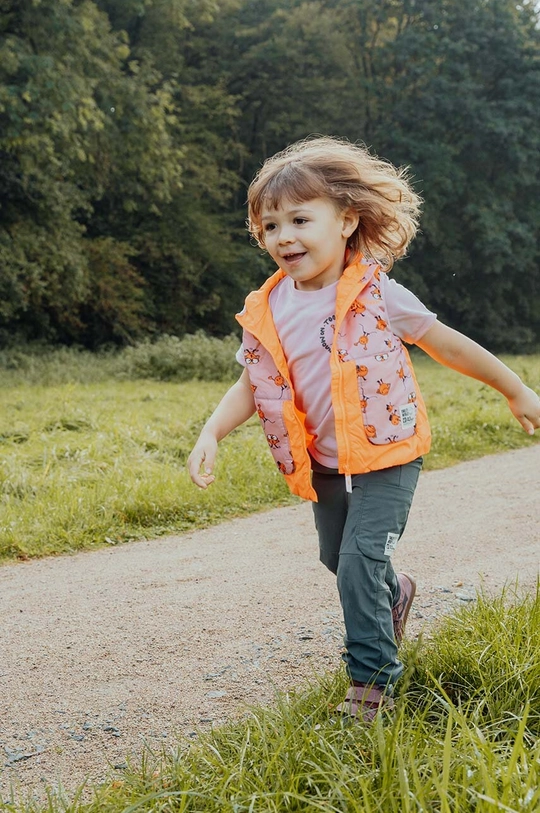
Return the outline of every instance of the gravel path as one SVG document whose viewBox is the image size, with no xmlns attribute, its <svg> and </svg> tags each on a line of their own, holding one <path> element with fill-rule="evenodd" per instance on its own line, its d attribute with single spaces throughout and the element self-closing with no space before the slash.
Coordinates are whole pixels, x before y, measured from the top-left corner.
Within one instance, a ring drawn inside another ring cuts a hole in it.
<svg viewBox="0 0 540 813">
<path fill-rule="evenodd" d="M 176 734 L 193 735 L 196 729 L 225 721 L 250 703 L 271 701 L 276 688 L 286 689 L 339 664 L 342 630 L 335 580 L 319 562 L 309 503 L 231 521 L 206 530 L 87 553 L 0 567 L 0 806 L 13 785 L 17 796 L 44 799 L 44 787 L 64 788 L 69 798 L 86 776 L 93 783 L 105 780 L 112 768 L 121 771 L 127 757 L 140 755 L 144 742 L 157 751 L 174 743 Z M 496 591 L 517 579 L 522 587 L 533 587 L 540 569 L 540 444 L 518 451 L 488 457 L 441 471 L 422 473 L 408 528 L 395 553 L 395 565 L 416 574 L 419 590 L 409 621 L 408 633 L 414 635 L 439 615 L 474 597 L 477 586 Z"/>
</svg>

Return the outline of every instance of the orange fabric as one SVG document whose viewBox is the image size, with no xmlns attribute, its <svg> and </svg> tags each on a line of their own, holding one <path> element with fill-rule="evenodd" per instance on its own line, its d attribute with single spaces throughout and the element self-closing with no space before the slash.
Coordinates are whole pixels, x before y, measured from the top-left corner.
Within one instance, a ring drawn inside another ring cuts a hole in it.
<svg viewBox="0 0 540 813">
<path fill-rule="evenodd" d="M 403 440 L 376 445 L 369 440 L 363 418 L 358 387 L 357 370 L 354 363 L 343 363 L 339 356 L 337 343 L 334 339 L 330 359 L 332 404 L 334 410 L 339 469 L 340 473 L 350 475 L 404 464 L 428 452 L 431 438 L 426 408 L 420 393 L 407 350 L 402 348 L 408 363 L 416 390 L 416 429 L 412 436 Z M 278 371 L 285 379 L 290 389 L 290 400 L 285 400 L 279 405 L 287 433 L 293 464 L 291 473 L 287 473 L 280 467 L 292 492 L 306 499 L 318 500 L 311 484 L 311 465 L 307 449 L 310 439 L 305 429 L 304 417 L 295 406 L 293 388 L 285 357 L 276 331 L 268 301 L 270 291 L 286 274 L 279 269 L 261 288 L 248 296 L 244 310 L 236 318 L 248 334 L 254 337 L 271 356 Z M 361 261 L 346 268 L 337 286 L 335 335 L 336 339 L 356 297 L 361 297 L 369 284 L 373 285 L 373 265 Z M 257 367 L 247 367 L 252 383 L 257 380 Z"/>
</svg>

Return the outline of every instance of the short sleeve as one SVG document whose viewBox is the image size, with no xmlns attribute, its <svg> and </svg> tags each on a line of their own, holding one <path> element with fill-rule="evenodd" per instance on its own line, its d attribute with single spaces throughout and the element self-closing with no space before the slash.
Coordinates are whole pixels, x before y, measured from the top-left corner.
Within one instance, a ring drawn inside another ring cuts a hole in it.
<svg viewBox="0 0 540 813">
<path fill-rule="evenodd" d="M 236 359 L 240 365 L 241 364 L 244 367 L 246 367 L 243 344 L 241 344 L 236 354 Z"/>
<path fill-rule="evenodd" d="M 437 319 L 437 315 L 431 311 L 409 290 L 394 280 L 388 278 L 385 274 L 381 274 L 381 279 L 385 278 L 385 298 L 388 318 L 392 331 L 405 342 L 413 344 L 420 340 Z"/>
</svg>

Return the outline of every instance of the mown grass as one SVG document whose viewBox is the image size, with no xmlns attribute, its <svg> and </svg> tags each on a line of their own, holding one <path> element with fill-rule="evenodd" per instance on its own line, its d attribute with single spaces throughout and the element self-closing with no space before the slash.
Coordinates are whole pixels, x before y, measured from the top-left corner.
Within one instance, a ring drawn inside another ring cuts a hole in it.
<svg viewBox="0 0 540 813">
<path fill-rule="evenodd" d="M 261 451 L 258 427 L 252 423 L 223 442 L 220 457 L 220 477 L 210 495 L 193 487 L 184 468 L 187 456 L 207 416 L 227 385 L 202 383 L 176 384 L 145 382 L 102 382 L 90 385 L 24 386 L 1 391 L 2 415 L 0 426 L 0 556 L 5 558 L 39 556 L 116 543 L 131 538 L 207 525 L 225 518 L 290 500 L 281 477 Z"/>
<path fill-rule="evenodd" d="M 215 484 L 205 493 L 193 487 L 184 468 L 187 456 L 204 422 L 229 384 L 221 382 L 171 382 L 140 379 L 134 381 L 113 377 L 116 360 L 60 351 L 3 372 L 0 399 L 0 559 L 23 558 L 76 551 L 137 538 L 208 525 L 233 516 L 291 502 L 291 497 L 274 465 L 255 418 L 235 432 L 221 444 Z M 426 468 L 438 468 L 490 453 L 522 446 L 539 439 L 527 436 L 508 411 L 504 399 L 487 387 L 443 368 L 422 356 L 415 364 L 432 417 L 433 450 L 426 460 Z M 508 359 L 511 366 L 533 387 L 540 388 L 540 355 Z"/>
<path fill-rule="evenodd" d="M 192 811 L 198 813 L 282 813 L 286 811 L 318 811 L 352 813 L 439 811 L 443 813 L 531 812 L 540 810 L 540 591 L 533 595 L 483 597 L 442 622 L 427 642 L 406 646 L 403 656 L 408 668 L 398 694 L 395 714 L 381 716 L 372 727 L 353 724 L 335 715 L 333 708 L 342 699 L 346 684 L 344 674 L 322 676 L 302 690 L 277 697 L 273 707 L 251 709 L 243 718 L 184 742 L 159 756 L 146 751 L 141 762 L 94 790 L 91 802 L 66 802 L 51 794 L 48 812 L 131 813 L 138 811 Z M 12 802 L 5 809 L 14 813 L 36 811 L 43 807 Z"/>
</svg>

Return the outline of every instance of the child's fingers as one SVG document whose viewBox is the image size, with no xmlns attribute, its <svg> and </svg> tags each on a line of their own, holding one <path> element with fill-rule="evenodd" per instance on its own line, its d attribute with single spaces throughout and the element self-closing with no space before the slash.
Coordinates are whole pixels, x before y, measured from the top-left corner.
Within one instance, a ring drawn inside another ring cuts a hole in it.
<svg viewBox="0 0 540 813">
<path fill-rule="evenodd" d="M 216 479 L 213 474 L 213 470 L 215 461 L 215 450 L 209 448 L 199 447 L 196 446 L 188 458 L 187 467 L 192 481 L 200 488 L 205 489 Z"/>
<path fill-rule="evenodd" d="M 535 429 L 540 429 L 540 410 L 538 415 L 530 417 L 525 415 L 524 422 L 524 427 L 529 434 L 534 434 Z"/>
<path fill-rule="evenodd" d="M 198 469 L 192 468 L 188 466 L 189 475 L 193 483 L 199 487 L 205 489 L 207 485 L 206 481 L 202 477 Z"/>
<path fill-rule="evenodd" d="M 529 419 L 527 415 L 519 411 L 515 411 L 514 415 L 516 419 L 520 424 L 524 430 L 526 432 L 531 435 L 534 434 L 535 427 L 533 421 Z"/>
<path fill-rule="evenodd" d="M 203 472 L 203 473 L 199 474 L 195 480 L 194 478 L 194 482 L 202 488 L 205 489 L 212 483 L 216 480 L 214 475 Z"/>
<path fill-rule="evenodd" d="M 214 449 L 206 448 L 201 462 L 201 466 L 203 467 L 203 475 L 208 478 L 208 477 L 212 476 L 212 482 L 214 478 L 213 473 L 215 462 L 216 450 Z"/>
<path fill-rule="evenodd" d="M 538 415 L 524 414 L 517 416 L 519 421 L 524 429 L 528 434 L 533 435 L 536 429 L 540 428 L 540 411 Z"/>
<path fill-rule="evenodd" d="M 532 423 L 525 417 L 523 417 L 520 421 L 521 424 L 524 429 L 528 434 L 533 435 L 535 430 L 535 429 Z"/>
<path fill-rule="evenodd" d="M 188 458 L 187 465 L 188 471 L 191 479 L 195 484 L 201 488 L 206 488 L 207 484 L 206 479 L 203 479 L 201 472 L 201 468 L 203 464 L 205 456 L 203 450 L 194 449 Z"/>
<path fill-rule="evenodd" d="M 203 471 L 199 473 L 199 478 L 204 484 L 205 489 L 209 485 L 214 482 L 215 478 L 213 474 L 214 461 L 212 459 L 211 463 L 208 459 L 205 459 L 202 464 L 204 468 L 203 467 Z"/>
<path fill-rule="evenodd" d="M 530 435 L 534 434 L 535 429 L 540 428 L 540 399 L 534 390 L 528 387 L 523 386 L 522 390 L 517 397 L 510 400 L 509 405 L 512 412 L 525 431 Z"/>
<path fill-rule="evenodd" d="M 194 473 L 190 472 L 190 476 L 194 484 L 202 489 L 206 489 L 210 484 L 214 482 L 215 476 L 211 474 L 198 471 Z"/>
<path fill-rule="evenodd" d="M 524 416 L 527 425 L 525 427 L 527 432 L 532 435 L 536 429 L 540 429 L 540 399 L 533 390 L 532 392 L 536 402 L 532 408 L 527 410 Z"/>
</svg>

